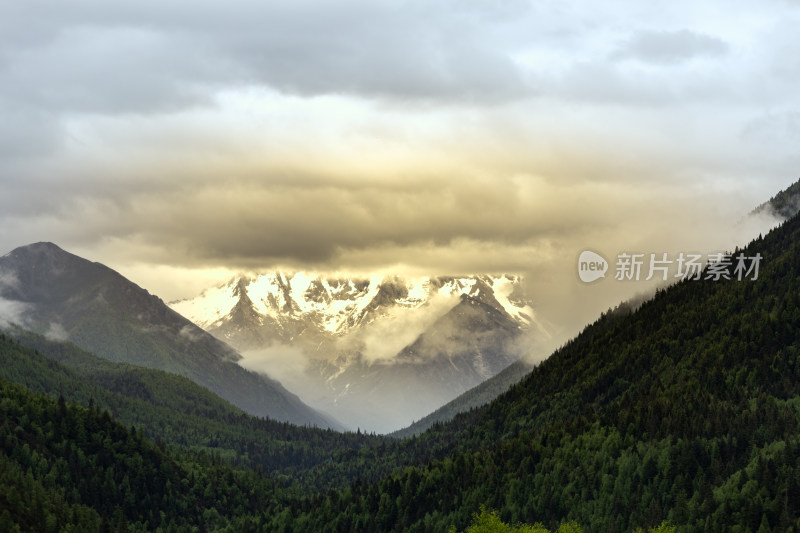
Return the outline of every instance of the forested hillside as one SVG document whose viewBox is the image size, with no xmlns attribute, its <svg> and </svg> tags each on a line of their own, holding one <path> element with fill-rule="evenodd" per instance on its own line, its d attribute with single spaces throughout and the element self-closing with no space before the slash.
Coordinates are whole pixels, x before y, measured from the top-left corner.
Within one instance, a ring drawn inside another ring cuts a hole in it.
<svg viewBox="0 0 800 533">
<path fill-rule="evenodd" d="M 251 416 L 186 378 L 161 371 L 112 362 L 94 356 L 69 343 L 50 341 L 36 334 L 14 328 L 9 334 L 0 335 L 0 377 L 25 386 L 32 391 L 46 394 L 54 399 L 61 396 L 70 402 L 105 410 L 127 427 L 134 426 L 149 439 L 194 450 L 205 450 L 239 464 L 290 475 L 328 461 L 332 456 L 383 442 L 379 437 L 296 426 L 286 423 Z"/>
<path fill-rule="evenodd" d="M 435 424 L 449 421 L 458 414 L 487 404 L 520 380 L 531 371 L 532 365 L 524 360 L 517 360 L 496 375 L 467 391 L 423 418 L 404 428 L 391 433 L 393 437 L 403 438 L 421 434 Z"/>
<path fill-rule="evenodd" d="M 3 340 L 7 368 L 6 377 L 51 395 L 49 399 L 4 382 L 2 405 L 2 521 L 28 530 L 33 522 L 85 524 L 87 530 L 125 522 L 131 529 L 200 525 L 210 530 L 319 531 L 445 531 L 470 527 L 473 514 L 486 506 L 504 523 L 540 523 L 551 531 L 573 520 L 585 531 L 614 532 L 672 524 L 680 531 L 800 531 L 800 220 L 796 217 L 741 251 L 747 257 L 762 255 L 758 279 L 687 280 L 659 293 L 634 312 L 623 307 L 600 318 L 496 400 L 404 441 L 358 435 L 339 438 L 332 432 L 301 430 L 241 416 L 208 400 L 205 417 L 219 426 L 193 425 L 196 442 L 179 446 L 180 430 L 169 431 L 171 445 L 159 447 L 144 437 L 160 438 L 158 425 L 127 430 L 97 407 L 149 392 L 161 396 L 150 377 L 137 384 L 135 368 L 97 370 L 86 364 L 67 369 L 9 340 Z M 274 453 L 243 450 L 265 436 L 277 436 L 278 449 L 293 450 L 286 467 L 254 460 Z M 177 399 L 150 401 L 116 410 L 122 420 L 127 409 L 147 411 L 155 406 L 187 415 L 192 410 Z M 101 389 L 92 405 L 72 405 L 55 395 L 59 387 L 79 403 L 86 402 L 85 381 Z M 202 439 L 224 438 L 228 454 L 204 451 Z M 45 376 L 49 368 L 58 374 L 56 389 L 30 374 Z"/>
<path fill-rule="evenodd" d="M 267 376 L 247 371 L 235 362 L 242 357 L 237 352 L 170 309 L 163 301 L 111 269 L 64 251 L 53 243 L 41 242 L 16 248 L 0 258 L 0 299 L 19 311 L 7 320 L 39 333 L 65 339 L 105 359 L 158 369 L 184 376 L 224 398 L 249 413 L 302 425 L 342 428 L 337 422 L 305 405 L 298 397 Z"/>
<path fill-rule="evenodd" d="M 753 210 L 753 214 L 770 214 L 782 220 L 785 220 L 790 218 L 800 211 L 800 180 L 798 180 L 772 197 L 769 201 L 763 203 Z"/>
<path fill-rule="evenodd" d="M 19 386 L 0 379 L 0 530 L 7 532 L 22 531 L 119 531 L 186 530 L 190 526 L 213 530 L 234 523 L 233 531 L 256 531 L 251 520 L 245 517 L 247 511 L 260 507 L 260 498 L 274 493 L 275 481 L 250 471 L 236 471 L 218 458 L 201 454 L 167 453 L 145 439 L 133 428 L 127 429 L 111 418 L 108 412 L 66 404 L 62 397 L 57 401 L 31 393 Z"/>
<path fill-rule="evenodd" d="M 425 443 L 451 439 L 449 456 L 420 468 L 409 468 L 372 485 L 360 485 L 309 503 L 316 511 L 289 520 L 292 530 L 318 530 L 331 523 L 357 524 L 356 530 L 445 528 L 446 524 L 465 527 L 471 514 L 481 503 L 498 510 L 506 521 L 542 521 L 549 526 L 573 518 L 593 531 L 625 531 L 640 525 L 655 525 L 666 519 L 687 531 L 784 530 L 800 525 L 800 434 L 798 428 L 800 397 L 800 221 L 796 218 L 744 249 L 745 256 L 763 255 L 758 280 L 691 280 L 661 292 L 634 313 L 612 313 L 597 321 L 492 404 L 462 416 L 419 437 Z"/>
</svg>

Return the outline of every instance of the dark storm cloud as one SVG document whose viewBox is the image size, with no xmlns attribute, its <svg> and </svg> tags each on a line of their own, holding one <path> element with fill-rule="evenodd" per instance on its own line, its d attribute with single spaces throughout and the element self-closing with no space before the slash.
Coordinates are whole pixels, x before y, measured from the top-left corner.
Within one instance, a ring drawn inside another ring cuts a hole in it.
<svg viewBox="0 0 800 533">
<path fill-rule="evenodd" d="M 231 265 L 240 268 L 253 268 L 269 263 L 292 261 L 309 264 L 318 264 L 328 261 L 343 250 L 375 249 L 388 245 L 400 247 L 427 246 L 447 246 L 460 239 L 511 244 L 523 243 L 538 235 L 566 233 L 595 224 L 592 220 L 603 208 L 585 210 L 566 220 L 556 216 L 558 207 L 543 199 L 517 197 L 518 186 L 506 180 L 477 180 L 461 179 L 404 188 L 393 185 L 301 187 L 288 186 L 223 184 L 201 188 L 193 192 L 168 190 L 131 197 L 124 203 L 110 204 L 102 200 L 71 209 L 84 215 L 83 235 L 94 233 L 97 240 L 112 236 L 121 240 L 140 241 L 172 257 L 174 263 L 188 265 Z"/>
</svg>

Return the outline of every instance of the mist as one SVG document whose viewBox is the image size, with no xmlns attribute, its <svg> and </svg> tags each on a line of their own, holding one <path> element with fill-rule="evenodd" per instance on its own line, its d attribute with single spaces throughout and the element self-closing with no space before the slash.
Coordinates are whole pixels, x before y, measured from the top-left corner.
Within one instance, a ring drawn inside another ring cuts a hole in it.
<svg viewBox="0 0 800 533">
<path fill-rule="evenodd" d="M 371 364 L 378 362 L 385 364 L 392 364 L 396 355 L 404 348 L 415 341 L 435 320 L 445 314 L 457 304 L 459 300 L 458 296 L 452 296 L 441 294 L 436 294 L 423 306 L 416 308 L 395 306 L 389 309 L 385 315 L 343 337 L 337 341 L 337 351 L 356 351 L 360 353 L 366 363 Z"/>
<path fill-rule="evenodd" d="M 673 267 L 666 282 L 658 276 L 647 282 L 645 271 L 639 280 L 621 281 L 614 279 L 614 263 L 619 253 L 668 254 L 668 258 L 675 259 L 681 252 L 702 254 L 704 262 L 709 254 L 732 251 L 767 233 L 782 221 L 767 212 L 749 213 L 755 206 L 739 210 L 718 204 L 705 207 L 698 201 L 693 209 L 691 203 L 679 209 L 669 205 L 659 207 L 655 212 L 662 210 L 663 225 L 659 226 L 646 220 L 641 225 L 624 227 L 628 231 L 595 232 L 582 236 L 571 236 L 553 247 L 545 259 L 538 261 L 526 276 L 527 289 L 532 296 L 538 320 L 545 325 L 547 334 L 530 337 L 534 361 L 545 357 L 576 335 L 587 325 L 593 322 L 603 313 L 628 300 L 640 301 L 653 295 L 657 290 L 675 282 Z M 597 251 L 609 261 L 610 267 L 605 278 L 592 283 L 582 283 L 577 274 L 577 262 L 580 252 L 587 249 Z"/>
<path fill-rule="evenodd" d="M 278 381 L 288 389 L 316 407 L 320 406 L 320 399 L 325 397 L 324 391 L 320 391 L 317 382 L 309 378 L 309 357 L 302 347 L 276 344 L 263 349 L 241 351 L 242 359 L 238 360 L 238 364 L 247 369 L 267 376 Z"/>
<path fill-rule="evenodd" d="M 29 308 L 29 304 L 17 301 L 0 298 L 0 326 L 4 326 L 6 327 L 12 325 L 25 326 L 25 314 Z"/>
<path fill-rule="evenodd" d="M 44 333 L 45 338 L 52 341 L 61 342 L 65 342 L 69 340 L 69 334 L 66 330 L 63 325 L 57 322 L 49 322 L 47 329 Z"/>
<path fill-rule="evenodd" d="M 0 327 L 7 327 L 11 325 L 24 325 L 25 321 L 25 314 L 30 306 L 23 302 L 7 299 L 2 296 L 8 290 L 12 290 L 19 286 L 19 281 L 16 277 L 13 272 L 6 272 L 0 271 Z"/>
</svg>

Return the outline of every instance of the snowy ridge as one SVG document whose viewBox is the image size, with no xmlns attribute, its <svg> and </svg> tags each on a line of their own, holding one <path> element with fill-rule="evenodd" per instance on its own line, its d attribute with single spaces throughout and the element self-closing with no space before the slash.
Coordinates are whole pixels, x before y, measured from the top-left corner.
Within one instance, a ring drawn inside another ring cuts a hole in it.
<svg viewBox="0 0 800 533">
<path fill-rule="evenodd" d="M 238 276 L 193 298 L 168 304 L 176 311 L 239 350 L 243 354 L 242 366 L 277 377 L 311 405 L 327 410 L 350 427 L 369 427 L 383 432 L 409 424 L 510 365 L 520 354 L 517 342 L 526 328 L 535 336 L 538 326 L 521 277 L 484 275 L 456 277 L 342 277 L 310 272 L 274 272 Z"/>
<path fill-rule="evenodd" d="M 168 305 L 203 329 L 208 329 L 215 323 L 225 317 L 236 304 L 239 299 L 229 285 L 220 285 L 220 286 L 204 290 L 200 295 L 193 299 L 170 302 Z"/>
<path fill-rule="evenodd" d="M 194 298 L 169 303 L 173 309 L 204 329 L 212 329 L 225 321 L 244 295 L 238 293 L 242 286 L 255 311 L 263 320 L 292 318 L 315 324 L 320 330 L 336 336 L 344 335 L 352 329 L 371 322 L 393 308 L 416 309 L 429 303 L 436 296 L 453 296 L 468 295 L 480 299 L 506 313 L 522 327 L 530 326 L 534 316 L 533 310 L 522 294 L 522 278 L 515 276 L 477 276 L 458 278 L 425 278 L 402 279 L 398 277 L 353 279 L 332 279 L 316 273 L 301 272 L 291 273 L 276 272 L 234 278 L 219 286 L 208 289 Z"/>
</svg>

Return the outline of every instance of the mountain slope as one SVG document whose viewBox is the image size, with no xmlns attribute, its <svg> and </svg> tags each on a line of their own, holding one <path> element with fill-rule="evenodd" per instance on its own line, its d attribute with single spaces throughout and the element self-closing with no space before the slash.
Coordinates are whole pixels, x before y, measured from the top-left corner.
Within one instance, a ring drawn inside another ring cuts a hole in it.
<svg viewBox="0 0 800 533">
<path fill-rule="evenodd" d="M 473 387 L 429 414 L 402 429 L 393 432 L 388 435 L 397 438 L 405 438 L 421 434 L 435 425 L 449 421 L 459 414 L 482 406 L 490 402 L 524 378 L 533 369 L 532 365 L 520 359 L 514 362 L 497 374 Z"/>
<path fill-rule="evenodd" d="M 685 531 L 785 531 L 800 526 L 800 316 L 800 220 L 796 216 L 763 238 L 753 242 L 742 252 L 748 257 L 763 256 L 758 280 L 685 281 L 660 292 L 634 312 L 608 313 L 538 366 L 527 377 L 491 403 L 436 426 L 412 441 L 428 451 L 429 466 L 408 468 L 372 486 L 346 491 L 319 504 L 330 511 L 298 515 L 290 527 L 312 531 L 325 524 L 360 517 L 351 509 L 362 509 L 376 521 L 375 531 L 400 521 L 403 530 L 445 530 L 449 523 L 463 528 L 481 503 L 498 510 L 504 521 L 543 521 L 552 527 L 567 518 L 587 525 L 588 531 L 624 531 L 669 520 Z M 391 496 L 386 502 L 371 499 L 383 493 Z"/>
<path fill-rule="evenodd" d="M 191 300 L 172 302 L 170 306 L 222 340 L 241 350 L 245 357 L 241 364 L 257 370 L 264 359 L 291 370 L 276 377 L 314 406 L 324 409 L 349 426 L 380 432 L 395 430 L 426 414 L 506 367 L 521 355 L 513 340 L 523 332 L 538 328 L 533 309 L 524 294 L 522 278 L 511 276 L 486 276 L 403 279 L 396 277 L 364 279 L 329 278 L 316 273 L 279 273 L 238 277 Z M 466 299 L 480 309 L 468 320 Z"/>
<path fill-rule="evenodd" d="M 106 410 L 127 427 L 135 426 L 139 432 L 151 439 L 194 449 L 209 449 L 224 457 L 236 458 L 237 462 L 265 469 L 271 473 L 284 472 L 296 474 L 300 470 L 310 468 L 330 458 L 332 454 L 349 452 L 380 440 L 366 435 L 343 434 L 314 428 L 299 427 L 271 420 L 256 419 L 186 378 L 165 372 L 101 359 L 82 350 L 73 344 L 48 340 L 31 332 L 14 328 L 0 336 L 0 377 L 25 387 L 35 393 L 41 393 L 84 406 L 92 404 L 98 409 Z"/>
<path fill-rule="evenodd" d="M 22 387 L 0 379 L 0 496 L 0 530 L 9 533 L 24 531 L 78 531 L 82 532 L 135 531 L 258 531 L 259 525 L 258 500 L 267 501 L 281 490 L 278 483 L 269 477 L 234 468 L 217 458 L 199 453 L 183 453 L 173 448 L 165 448 L 145 439 L 135 428 L 127 429 L 103 411 L 91 406 L 86 408 L 30 392 Z"/>
<path fill-rule="evenodd" d="M 44 400 L 0 382 L 0 503 L 14 515 L 0 514 L 0 526 L 15 519 L 33 529 L 36 516 L 14 493 L 49 510 L 62 504 L 77 506 L 72 512 L 111 517 L 116 510 L 144 530 L 143 517 L 153 518 L 150 525 L 195 524 L 221 529 L 232 522 L 233 530 L 304 531 L 448 531 L 451 525 L 462 530 L 482 505 L 497 509 L 503 522 L 543 522 L 552 529 L 564 520 L 576 520 L 589 532 L 619 532 L 669 521 L 684 531 L 796 531 L 800 525 L 800 325 L 800 220 L 797 216 L 742 251 L 747 257 L 763 256 L 758 279 L 685 281 L 660 292 L 637 309 L 605 314 L 490 404 L 460 415 L 416 437 L 337 455 L 311 469 L 321 478 L 330 469 L 348 470 L 353 483 L 339 490 L 309 494 L 280 490 L 271 479 L 225 468 L 219 461 L 182 457 L 164 465 L 165 455 L 131 432 L 88 410 Z M 146 494 L 141 493 L 141 480 L 127 462 L 111 472 L 107 465 L 124 459 L 126 442 L 134 465 L 146 452 L 170 483 L 159 482 Z M 166 516 L 149 515 L 148 496 L 177 503 L 164 511 Z M 418 465 L 394 470 L 373 483 L 375 473 L 407 464 Z M 92 468 L 83 477 L 72 473 L 75 466 Z M 90 491 L 101 486 L 103 499 Z"/>
<path fill-rule="evenodd" d="M 403 438 L 421 434 L 435 425 L 450 421 L 457 415 L 477 408 L 486 405 L 519 382 L 533 370 L 534 366 L 523 358 L 516 361 L 494 376 L 482 382 L 426 416 L 406 427 L 389 435 L 396 438 Z M 609 311 L 608 318 L 622 314 L 628 314 L 639 305 L 631 302 L 624 302 L 614 309 Z"/>
<path fill-rule="evenodd" d="M 774 196 L 768 201 L 755 208 L 751 214 L 766 214 L 771 215 L 781 220 L 787 220 L 792 217 L 800 211 L 800 179 Z"/>
<path fill-rule="evenodd" d="M 13 318 L 26 327 L 43 334 L 69 340 L 87 350 L 113 361 L 125 362 L 168 371 L 185 376 L 252 414 L 309 425 L 328 426 L 333 422 L 311 409 L 275 381 L 244 370 L 236 362 L 240 357 L 233 349 L 211 336 L 169 308 L 160 300 L 105 266 L 85 260 L 62 250 L 52 243 L 38 243 L 16 249 L 0 259 L 0 299 L 13 303 L 19 311 Z"/>
<path fill-rule="evenodd" d="M 431 407 L 445 404 L 460 394 L 496 374 L 516 360 L 518 352 L 515 343 L 521 332 L 521 328 L 504 313 L 473 297 L 462 294 L 459 303 L 433 324 L 389 361 L 368 361 L 358 357 L 345 362 L 335 361 L 336 367 L 328 373 L 326 384 L 334 390 L 346 392 L 336 397 L 335 412 L 342 420 L 382 432 L 388 432 L 430 412 Z"/>
<path fill-rule="evenodd" d="M 495 398 L 523 378 L 531 370 L 531 365 L 526 364 L 524 360 L 519 360 L 501 373 L 483 382 L 421 419 L 407 427 L 392 433 L 393 437 L 404 437 L 419 434 L 438 422 L 445 422 L 451 419 L 457 414 L 484 405 Z M 767 214 L 785 221 L 800 212 L 800 181 L 797 181 L 754 209 L 749 215 Z M 629 306 L 623 302 L 615 312 L 621 312 Z"/>
</svg>

